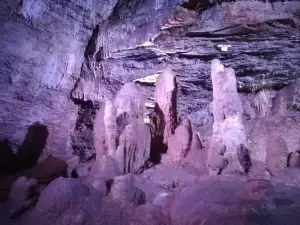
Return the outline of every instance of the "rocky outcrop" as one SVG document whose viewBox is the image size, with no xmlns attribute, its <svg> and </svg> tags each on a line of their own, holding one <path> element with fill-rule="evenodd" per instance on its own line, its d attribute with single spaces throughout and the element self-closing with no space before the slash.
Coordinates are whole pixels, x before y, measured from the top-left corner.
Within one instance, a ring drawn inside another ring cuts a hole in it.
<svg viewBox="0 0 300 225">
<path fill-rule="evenodd" d="M 213 88 L 213 109 L 214 119 L 213 132 L 209 148 L 208 161 L 208 168 L 213 171 L 220 169 L 225 170 L 230 173 L 233 172 L 246 172 L 249 168 L 248 161 L 250 160 L 247 148 L 247 139 L 243 121 L 243 106 L 237 91 L 236 80 L 234 70 L 231 68 L 225 68 L 223 64 L 220 63 L 220 61 L 216 59 L 212 61 L 212 68 L 211 73 Z M 220 165 L 214 168 L 213 164 L 218 161 L 220 160 Z M 217 156 L 219 159 L 215 159 Z"/>
<path fill-rule="evenodd" d="M 166 69 L 158 78 L 156 84 L 155 95 L 155 99 L 156 103 L 154 111 L 162 118 L 163 142 L 166 146 L 168 143 L 168 138 L 174 133 L 177 126 L 177 85 L 175 76 L 170 69 Z"/>
</svg>

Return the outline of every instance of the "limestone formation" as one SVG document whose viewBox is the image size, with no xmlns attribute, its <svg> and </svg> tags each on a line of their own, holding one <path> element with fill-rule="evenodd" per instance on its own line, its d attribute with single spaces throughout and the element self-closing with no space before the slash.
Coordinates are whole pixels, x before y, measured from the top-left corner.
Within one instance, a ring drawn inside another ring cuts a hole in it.
<svg viewBox="0 0 300 225">
<path fill-rule="evenodd" d="M 98 157 L 99 157 L 105 154 L 113 154 L 116 149 L 116 137 L 117 133 L 116 120 L 116 109 L 112 101 L 107 101 L 100 109 L 96 116 L 94 128 L 94 145 L 96 150 L 97 156 Z"/>
<path fill-rule="evenodd" d="M 97 165 L 106 155 L 117 162 L 118 171 L 125 173 L 137 173 L 141 171 L 146 162 L 150 157 L 150 152 L 151 134 L 148 126 L 144 124 L 144 104 L 145 100 L 141 91 L 137 85 L 133 83 L 128 83 L 123 86 L 116 96 L 113 101 L 108 101 L 99 111 L 96 117 L 94 132 L 95 146 L 97 153 Z M 101 168 L 104 167 L 100 165 Z"/>
<path fill-rule="evenodd" d="M 203 148 L 203 144 L 198 134 L 194 132 L 192 138 L 192 140 L 190 150 L 193 151 L 197 151 Z"/>
<path fill-rule="evenodd" d="M 146 124 L 139 122 L 127 125 L 122 133 L 120 137 L 119 144 L 118 148 L 115 155 L 112 157 L 116 158 L 120 166 L 120 170 L 124 173 L 138 173 L 142 168 L 147 160 L 150 156 L 150 148 L 151 136 L 149 128 Z"/>
<path fill-rule="evenodd" d="M 149 123 L 151 135 L 151 145 L 150 156 L 152 161 L 157 163 L 160 162 L 161 157 L 160 154 L 166 152 L 167 149 L 166 148 L 163 143 L 163 118 L 157 113 L 153 111 L 149 115 Z"/>
<path fill-rule="evenodd" d="M 284 169 L 287 167 L 288 161 L 288 149 L 286 143 L 284 139 L 278 135 L 272 134 L 268 135 L 266 152 L 267 153 L 266 158 L 266 165 L 268 169 L 273 175 L 280 170 Z"/>
<path fill-rule="evenodd" d="M 208 173 L 207 172 L 206 164 L 207 156 L 207 149 L 204 148 L 198 134 L 194 132 L 189 152 L 185 159 L 186 162 L 191 165 L 195 168 L 198 169 L 199 173 L 204 174 Z"/>
<path fill-rule="evenodd" d="M 300 168 L 300 151 L 295 151 L 297 152 L 291 152 L 288 157 L 288 167 L 293 167 Z"/>
<path fill-rule="evenodd" d="M 156 103 L 154 111 L 158 113 L 162 117 L 163 123 L 163 144 L 167 145 L 169 137 L 174 133 L 177 126 L 177 84 L 175 75 L 172 72 L 170 68 L 164 70 L 162 74 L 158 78 L 156 84 L 155 95 L 155 99 Z"/>
<path fill-rule="evenodd" d="M 117 176 L 122 174 L 118 161 L 112 157 L 108 155 L 104 155 L 97 157 L 96 161 L 91 168 L 91 171 L 90 175 L 95 176 L 98 178 L 112 179 Z"/>
<path fill-rule="evenodd" d="M 248 179 L 242 176 L 207 176 L 200 179 L 196 184 L 188 186 L 181 191 L 174 200 L 170 212 L 173 225 L 192 224 L 208 224 L 212 225 L 221 224 L 241 225 L 268 224 L 282 224 L 282 221 L 288 221 L 288 224 L 297 224 L 300 218 L 300 214 L 296 213 L 300 205 L 300 196 L 299 187 L 282 183 L 273 183 L 264 179 Z"/>
<path fill-rule="evenodd" d="M 114 104 L 116 108 L 117 112 L 117 120 L 118 128 L 121 129 L 119 133 L 120 133 L 125 126 L 133 121 L 138 120 L 144 120 L 144 113 L 145 99 L 140 88 L 135 84 L 133 83 L 126 83 L 119 91 L 116 95 L 114 99 Z"/>
<path fill-rule="evenodd" d="M 191 122 L 187 119 L 182 121 L 181 125 L 176 128 L 174 135 L 170 136 L 168 140 L 168 153 L 172 158 L 174 161 L 182 159 L 187 156 L 188 153 L 190 149 L 192 138 L 192 133 Z"/>
<path fill-rule="evenodd" d="M 122 200 L 123 201 L 127 201 L 135 204 L 136 205 L 146 204 L 146 200 L 144 192 L 138 188 L 134 186 L 134 175 L 130 174 L 126 175 L 117 177 L 112 181 L 111 188 L 109 195 L 110 196 L 116 199 Z"/>
<path fill-rule="evenodd" d="M 216 169 L 216 165 L 211 165 L 217 162 L 221 163 L 217 167 L 217 169 L 226 169 L 228 173 L 244 172 L 249 169 L 249 162 L 244 163 L 249 160 L 249 154 L 247 148 L 247 139 L 243 122 L 243 106 L 237 91 L 236 79 L 234 71 L 232 68 L 225 68 L 218 59 L 213 59 L 211 67 L 211 76 L 213 88 L 213 113 L 214 117 L 213 132 L 209 147 L 208 162 L 208 168 L 212 171 Z M 220 157 L 216 155 L 223 155 L 226 162 L 226 168 L 221 168 L 225 165 L 222 161 Z M 220 158 L 216 162 L 215 157 Z M 247 168 L 244 167 L 247 164 Z"/>
</svg>

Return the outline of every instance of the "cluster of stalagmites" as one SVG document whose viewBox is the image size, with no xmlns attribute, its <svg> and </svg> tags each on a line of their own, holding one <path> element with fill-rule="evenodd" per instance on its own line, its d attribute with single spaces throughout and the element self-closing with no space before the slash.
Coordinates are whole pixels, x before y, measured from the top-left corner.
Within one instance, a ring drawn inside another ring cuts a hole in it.
<svg viewBox="0 0 300 225">
<path fill-rule="evenodd" d="M 78 157 L 67 160 L 68 166 L 60 161 L 50 158 L 41 164 L 36 166 L 38 171 L 44 171 L 45 166 L 50 172 L 34 174 L 34 169 L 24 173 L 17 179 L 10 177 L 7 182 L 13 182 L 9 196 L 12 201 L 10 215 L 15 216 L 37 202 L 36 194 L 43 190 L 35 207 L 27 219 L 28 224 L 35 222 L 42 224 L 61 224 L 65 219 L 73 224 L 85 224 L 86 218 L 92 218 L 96 224 L 119 224 L 127 213 L 134 218 L 130 224 L 145 224 L 144 215 L 152 215 L 148 219 L 149 224 L 170 224 L 167 220 L 169 214 L 163 210 L 169 207 L 174 193 L 161 190 L 169 190 L 178 186 L 182 183 L 197 183 L 200 175 L 234 174 L 239 175 L 243 174 L 253 177 L 282 177 L 290 176 L 291 180 L 299 179 L 299 170 L 293 172 L 293 168 L 300 168 L 300 152 L 293 149 L 294 145 L 286 142 L 285 134 L 280 135 L 280 130 L 273 129 L 261 138 L 254 135 L 265 132 L 260 127 L 278 127 L 286 121 L 282 119 L 271 123 L 272 118 L 266 119 L 253 123 L 252 130 L 247 130 L 243 118 L 243 106 L 237 91 L 235 74 L 233 69 L 224 67 L 219 60 L 212 60 L 211 74 L 213 89 L 213 113 L 214 117 L 213 132 L 209 140 L 203 143 L 201 135 L 193 130 L 191 122 L 187 119 L 182 120 L 178 125 L 176 106 L 177 88 L 176 78 L 170 69 L 166 69 L 158 78 L 156 85 L 154 111 L 149 115 L 150 121 L 149 125 L 144 123 L 144 113 L 145 97 L 139 86 L 133 83 L 127 83 L 119 91 L 113 99 L 108 99 L 98 112 L 95 120 L 94 133 L 94 142 L 96 150 L 96 158 L 84 163 L 78 163 Z M 222 186 L 229 182 L 243 186 L 248 194 L 247 186 L 242 177 L 236 181 L 225 177 Z M 208 193 L 211 188 L 208 184 L 216 182 L 214 176 L 210 176 L 209 181 L 201 180 L 201 188 Z M 188 192 L 183 189 L 177 204 L 184 204 L 184 200 L 179 202 Z M 53 179 L 67 174 L 81 179 L 62 178 Z M 252 146 L 263 145 L 263 151 Z M 50 213 L 60 209 L 63 214 Z M 266 184 L 256 183 L 259 189 Z M 199 189 L 190 189 L 192 194 Z M 210 203 L 210 198 L 202 200 Z M 241 199 L 236 197 L 237 205 Z M 127 211 L 133 207 L 135 211 Z M 178 216 L 178 224 L 182 224 Z M 178 210 L 175 203 L 174 210 Z M 176 212 L 172 217 L 176 219 Z"/>
<path fill-rule="evenodd" d="M 177 87 L 176 78 L 170 69 L 166 69 L 157 79 L 155 94 L 155 110 L 149 115 L 150 125 L 143 123 L 145 98 L 137 85 L 132 83 L 125 84 L 113 99 L 106 102 L 97 114 L 94 133 L 95 146 L 97 151 L 97 159 L 92 169 L 109 177 L 113 177 L 120 174 L 133 173 L 137 174 L 157 163 L 164 165 L 175 165 L 187 161 L 197 167 L 202 168 L 204 172 L 212 175 L 223 174 L 249 174 L 254 176 L 258 173 L 263 176 L 268 175 L 272 176 L 280 170 L 290 167 L 299 167 L 299 153 L 290 151 L 281 137 L 273 132 L 267 135 L 266 146 L 263 153 L 251 148 L 251 144 L 244 123 L 244 109 L 238 93 L 235 73 L 232 68 L 226 68 L 219 60 L 214 59 L 211 66 L 211 76 L 213 88 L 213 113 L 214 117 L 213 132 L 205 149 L 199 134 L 193 131 L 191 123 L 188 119 L 184 119 L 178 126 L 176 104 Z"/>
</svg>

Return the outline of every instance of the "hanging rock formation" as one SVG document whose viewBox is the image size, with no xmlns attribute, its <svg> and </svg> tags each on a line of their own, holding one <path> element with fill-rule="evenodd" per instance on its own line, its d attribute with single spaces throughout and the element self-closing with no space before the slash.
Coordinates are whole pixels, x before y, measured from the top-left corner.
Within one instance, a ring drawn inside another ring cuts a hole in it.
<svg viewBox="0 0 300 225">
<path fill-rule="evenodd" d="M 150 148 L 151 136 L 149 127 L 143 123 L 144 111 L 144 98 L 138 86 L 132 83 L 128 83 L 123 86 L 116 96 L 113 101 L 107 101 L 105 105 L 100 109 L 96 117 L 94 133 L 95 146 L 97 153 L 97 164 L 101 164 L 101 159 L 106 155 L 117 162 L 119 171 L 123 173 L 136 173 L 143 167 L 145 163 L 150 157 Z"/>
<path fill-rule="evenodd" d="M 172 73 L 171 69 L 167 68 L 163 72 L 158 78 L 156 84 L 155 95 L 155 99 L 156 103 L 154 111 L 162 118 L 163 128 L 163 143 L 167 146 L 168 139 L 174 132 L 177 126 L 177 84 L 175 75 Z"/>
<path fill-rule="evenodd" d="M 237 90 L 235 74 L 233 68 L 225 68 L 218 59 L 213 59 L 211 67 L 211 76 L 213 88 L 213 111 L 214 119 L 213 132 L 209 148 L 208 161 L 208 168 L 212 171 L 227 170 L 228 173 L 239 173 L 249 169 L 244 167 L 245 163 L 249 158 L 247 147 L 247 139 L 243 122 L 243 107 Z"/>
</svg>

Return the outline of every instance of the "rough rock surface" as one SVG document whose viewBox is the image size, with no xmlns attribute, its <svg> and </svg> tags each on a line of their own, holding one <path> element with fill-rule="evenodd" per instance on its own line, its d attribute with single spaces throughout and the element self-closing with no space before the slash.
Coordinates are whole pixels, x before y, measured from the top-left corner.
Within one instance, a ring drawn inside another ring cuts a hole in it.
<svg viewBox="0 0 300 225">
<path fill-rule="evenodd" d="M 159 114 L 162 119 L 163 138 L 163 142 L 166 146 L 168 143 L 168 138 L 174 133 L 177 126 L 177 85 L 176 78 L 170 68 L 164 70 L 162 74 L 158 78 L 156 83 L 155 96 L 155 101 L 156 103 L 154 111 Z"/>
<path fill-rule="evenodd" d="M 291 152 L 288 157 L 288 167 L 293 167 L 300 168 L 300 156 L 299 151 L 295 151 L 297 152 Z"/>
<path fill-rule="evenodd" d="M 134 175 L 130 174 L 122 176 L 121 176 L 114 178 L 111 184 L 110 192 L 109 195 L 113 198 L 123 201 L 127 201 L 137 206 L 146 203 L 146 199 L 145 194 L 142 190 L 134 186 Z"/>
<path fill-rule="evenodd" d="M 35 187 L 37 184 L 37 180 L 33 178 L 29 179 L 28 180 L 25 176 L 19 178 L 13 183 L 9 196 L 12 206 L 11 204 L 10 215 L 14 216 L 21 212 L 28 207 L 33 203 L 33 199 L 32 199 L 36 193 L 35 192 Z"/>
<path fill-rule="evenodd" d="M 186 119 L 187 120 L 183 120 L 181 124 L 175 129 L 175 131 L 173 135 L 169 137 L 168 142 L 168 150 L 167 154 L 175 161 L 185 158 L 190 150 L 192 138 L 192 130 L 191 123 L 190 121 Z"/>
<path fill-rule="evenodd" d="M 129 83 L 124 85 L 115 97 L 113 101 L 107 101 L 105 105 L 101 108 L 97 114 L 96 119 L 94 133 L 94 141 L 97 154 L 97 160 L 99 161 L 104 156 L 109 156 L 116 160 L 118 163 L 119 170 L 124 173 L 137 173 L 143 170 L 143 168 L 146 162 L 150 157 L 151 137 L 150 129 L 144 122 L 144 105 L 145 103 L 144 98 L 137 85 L 133 83 Z"/>
<path fill-rule="evenodd" d="M 8 138 L 11 142 L 14 152 L 18 149 L 26 135 L 27 128 L 38 120 L 48 128 L 49 134 L 44 154 L 54 153 L 58 155 L 75 152 L 84 160 L 94 151 L 91 135 L 93 128 L 92 122 L 96 111 L 106 98 L 115 94 L 123 84 L 150 75 L 157 73 L 167 66 L 171 67 L 177 77 L 178 87 L 178 115 L 183 118 L 189 117 L 193 125 L 203 133 L 203 139 L 210 133 L 213 120 L 211 106 L 210 60 L 217 57 L 236 71 L 239 91 L 256 96 L 254 92 L 268 88 L 276 91 L 293 82 L 297 77 L 299 61 L 297 54 L 299 50 L 299 2 L 295 1 L 280 2 L 248 1 L 184 1 L 174 0 L 170 1 L 130 0 L 128 4 L 124 1 L 111 0 L 102 5 L 94 1 L 90 2 L 70 1 L 55 2 L 44 0 L 37 3 L 29 0 L 23 1 L 1 1 L 0 10 L 1 21 L 4 25 L 1 33 L 5 38 L 1 39 L 1 90 L 5 90 L 1 95 L 3 109 L 0 116 L 1 128 L 0 139 Z M 292 101 L 287 103 L 290 111 L 297 111 L 297 104 Z M 153 97 L 154 87 L 145 85 L 149 97 Z M 218 44 L 230 45 L 227 51 L 222 51 Z M 292 98 L 298 93 L 294 92 L 287 98 Z M 270 101 L 266 101 L 267 110 Z M 286 104 L 280 104 L 283 110 Z M 265 109 L 258 114 L 265 114 Z M 284 98 L 278 96 L 277 101 Z"/>
<path fill-rule="evenodd" d="M 118 160 L 120 166 L 120 170 L 124 173 L 138 173 L 143 171 L 143 167 L 145 166 L 147 161 L 150 157 L 150 148 L 151 136 L 149 128 L 146 124 L 142 123 L 133 123 L 135 124 L 130 124 L 126 126 L 120 137 L 119 144 L 116 152 L 113 156 Z"/>
<path fill-rule="evenodd" d="M 126 210 L 129 210 L 128 205 L 108 198 L 101 198 L 97 191 L 90 188 L 79 181 L 80 180 L 60 178 L 55 180 L 47 186 L 41 194 L 40 198 L 36 206 L 23 222 L 24 225 L 36 223 L 49 225 L 52 224 L 74 224 L 78 225 L 89 224 L 95 225 L 98 224 L 102 225 L 109 224 L 125 224 L 124 220 L 126 217 Z"/>
<path fill-rule="evenodd" d="M 272 134 L 268 136 L 267 143 L 266 154 L 267 152 L 266 161 L 266 165 L 270 172 L 272 173 L 283 169 L 287 167 L 288 161 L 288 151 L 285 140 L 281 137 L 277 135 L 272 135 Z"/>
<path fill-rule="evenodd" d="M 45 160 L 39 163 L 35 166 L 31 168 L 24 170 L 18 172 L 14 174 L 0 178 L 0 200 L 5 200 L 8 196 L 12 185 L 18 178 L 23 176 L 28 178 L 33 178 L 37 180 L 39 184 L 45 185 L 49 183 L 58 177 L 62 177 L 67 176 L 67 165 L 65 161 L 56 158 L 52 156 L 50 156 Z"/>
<path fill-rule="evenodd" d="M 190 224 L 230 224 L 237 225 L 241 224 L 245 225 L 260 224 L 297 224 L 299 220 L 299 215 L 298 213 L 300 205 L 299 198 L 300 193 L 298 186 L 291 186 L 280 183 L 273 183 L 267 180 L 261 179 L 249 179 L 238 177 L 214 177 L 210 176 L 199 180 L 197 184 L 192 185 L 182 190 L 180 194 L 175 199 L 171 209 L 171 217 L 173 225 Z"/>
</svg>

